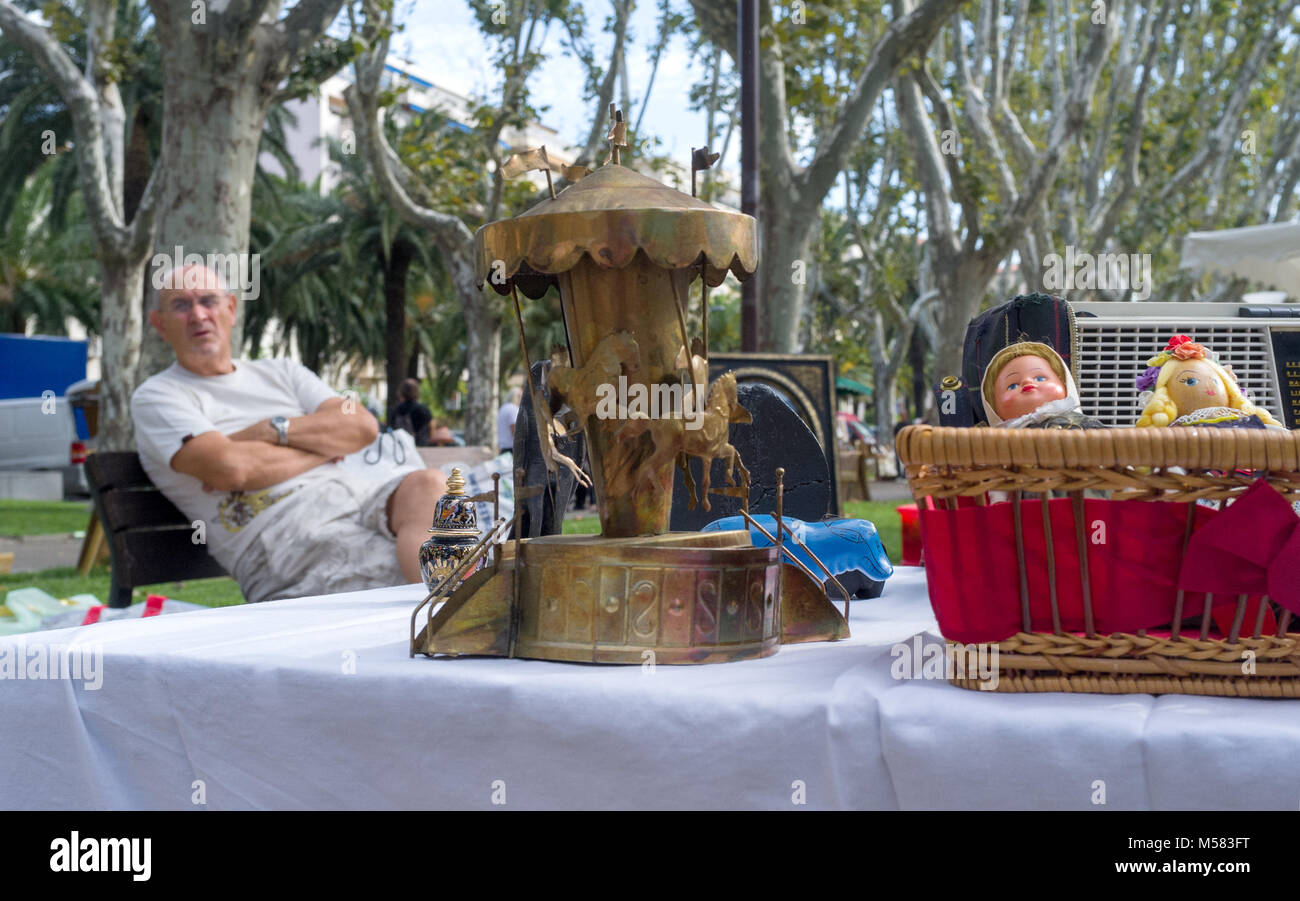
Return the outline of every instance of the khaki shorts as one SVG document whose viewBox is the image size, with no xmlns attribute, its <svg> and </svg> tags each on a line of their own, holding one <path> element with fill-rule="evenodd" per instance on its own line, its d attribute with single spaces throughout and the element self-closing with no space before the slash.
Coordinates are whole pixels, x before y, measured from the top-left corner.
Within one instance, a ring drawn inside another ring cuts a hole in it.
<svg viewBox="0 0 1300 901">
<path fill-rule="evenodd" d="M 278 503 L 280 515 L 263 527 L 236 565 L 233 573 L 248 602 L 304 597 L 405 584 L 397 559 L 395 538 L 388 525 L 386 504 L 408 472 L 385 482 L 351 478 L 343 475 L 312 487 L 309 493 L 298 492 Z"/>
</svg>

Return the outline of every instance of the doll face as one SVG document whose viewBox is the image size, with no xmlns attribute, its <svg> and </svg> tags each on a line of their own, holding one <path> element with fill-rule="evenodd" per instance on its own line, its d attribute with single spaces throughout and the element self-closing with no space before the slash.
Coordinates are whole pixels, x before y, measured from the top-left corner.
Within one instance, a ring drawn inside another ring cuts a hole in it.
<svg viewBox="0 0 1300 901">
<path fill-rule="evenodd" d="M 1067 389 L 1046 360 L 1037 356 L 1025 355 L 1016 357 L 1006 363 L 996 377 L 994 385 L 994 409 L 1003 420 L 1010 420 L 1031 412 L 1046 403 L 1066 397 Z"/>
<path fill-rule="evenodd" d="M 1191 360 L 1174 364 L 1174 371 L 1166 385 L 1171 399 L 1177 407 L 1180 416 L 1203 408 L 1227 405 L 1227 396 L 1224 384 L 1212 367 L 1204 360 Z"/>
</svg>

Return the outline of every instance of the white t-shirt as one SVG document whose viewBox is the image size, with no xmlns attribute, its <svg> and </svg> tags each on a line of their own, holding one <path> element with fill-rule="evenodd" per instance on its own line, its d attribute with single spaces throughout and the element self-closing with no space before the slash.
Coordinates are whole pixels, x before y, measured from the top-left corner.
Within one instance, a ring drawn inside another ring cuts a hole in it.
<svg viewBox="0 0 1300 901">
<path fill-rule="evenodd" d="M 234 360 L 235 372 L 217 376 L 200 376 L 176 364 L 144 381 L 133 394 L 131 404 L 137 446 L 143 467 L 156 486 L 190 519 L 204 521 L 209 553 L 232 574 L 239 557 L 266 524 L 277 517 L 276 504 L 305 485 L 335 477 L 339 466 L 328 462 L 281 483 L 259 491 L 205 492 L 199 478 L 172 469 L 169 462 L 180 449 L 184 438 L 216 430 L 226 435 L 279 414 L 291 419 L 311 413 L 338 394 L 303 365 L 286 359 Z"/>
<path fill-rule="evenodd" d="M 516 404 L 508 402 L 500 407 L 498 414 L 498 449 L 513 448 L 513 429 L 519 414 L 519 408 Z"/>
</svg>

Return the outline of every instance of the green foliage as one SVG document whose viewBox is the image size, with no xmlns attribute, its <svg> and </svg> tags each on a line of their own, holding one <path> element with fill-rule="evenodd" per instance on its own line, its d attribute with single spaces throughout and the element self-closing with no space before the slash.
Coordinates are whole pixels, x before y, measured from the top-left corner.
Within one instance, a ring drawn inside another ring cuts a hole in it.
<svg viewBox="0 0 1300 901">
<path fill-rule="evenodd" d="M 84 25 L 73 11 L 58 0 L 46 0 L 40 7 L 41 14 L 50 24 L 51 31 L 59 41 L 66 44 L 71 43 L 78 38 L 84 38 Z M 34 8 L 35 4 L 24 4 L 24 8 Z"/>
<path fill-rule="evenodd" d="M 14 199 L 6 229 L 0 232 L 0 331 L 25 332 L 29 323 L 38 334 L 66 335 L 66 319 L 76 319 L 91 333 L 98 333 L 98 293 L 96 283 L 97 268 L 92 237 L 82 215 L 79 195 L 72 203 L 70 214 L 62 229 L 56 229 L 49 215 L 50 202 L 57 166 L 51 162 L 38 169 L 27 181 Z"/>
<path fill-rule="evenodd" d="M 95 246 L 80 196 L 72 121 L 60 93 L 42 69 L 6 35 L 0 35 L 0 158 L 6 162 L 0 186 L 0 328 L 21 331 L 29 325 L 46 334 L 66 334 L 66 319 L 76 319 L 92 333 L 100 331 Z M 149 158 L 154 158 L 161 139 L 161 62 L 151 16 L 144 0 L 120 0 L 117 6 L 116 36 L 101 55 L 96 78 L 117 83 L 128 128 L 142 127 Z M 25 11 L 40 9 L 74 65 L 84 70 L 87 56 L 85 30 L 74 9 L 56 2 L 21 0 L 15 4 Z M 127 196 L 146 181 L 150 171 L 137 172 L 128 153 L 125 176 Z"/>
<path fill-rule="evenodd" d="M 0 179 L 0 232 L 5 231 L 17 196 L 23 189 L 29 176 L 47 162 L 54 162 L 63 179 L 76 178 L 76 162 L 68 151 L 73 133 L 71 120 L 56 88 L 40 68 L 6 34 L 0 33 L 0 158 L 5 161 L 5 177 Z M 84 65 L 85 53 L 84 35 L 74 30 L 68 34 L 65 48 L 77 65 Z M 58 153 L 52 156 L 46 152 L 51 139 Z M 20 8 L 29 9 L 32 4 L 19 4 Z"/>
<path fill-rule="evenodd" d="M 255 354 L 263 340 L 270 337 L 279 354 L 287 352 L 291 341 L 296 343 L 305 365 L 316 371 L 348 361 L 385 360 L 382 266 L 386 253 L 381 210 L 368 192 L 374 187 L 360 178 L 361 162 L 354 156 L 340 155 L 344 179 L 332 195 L 322 196 L 317 188 L 269 177 L 257 183 L 250 235 L 250 252 L 262 254 L 261 296 L 245 307 L 245 339 L 249 352 Z M 413 237 L 404 231 L 399 240 L 408 241 Z"/>
<path fill-rule="evenodd" d="M 388 138 L 399 157 L 417 177 L 423 190 L 425 205 L 476 223 L 475 212 L 483 202 L 487 157 L 484 152 L 481 136 L 457 126 L 438 110 L 430 110 L 414 116 L 406 126 L 399 128 L 393 115 L 387 118 Z"/>
<path fill-rule="evenodd" d="M 320 83 L 340 70 L 357 58 L 363 46 L 359 41 L 343 40 L 323 35 L 306 53 L 280 93 L 283 98 L 305 99 L 318 91 Z"/>
</svg>

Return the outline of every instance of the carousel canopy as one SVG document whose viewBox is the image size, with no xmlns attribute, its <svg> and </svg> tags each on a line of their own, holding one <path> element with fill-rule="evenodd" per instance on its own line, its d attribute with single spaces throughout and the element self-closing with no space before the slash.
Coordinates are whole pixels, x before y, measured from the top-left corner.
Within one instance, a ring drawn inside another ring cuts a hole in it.
<svg viewBox="0 0 1300 901">
<path fill-rule="evenodd" d="M 623 166 L 611 162 L 519 216 L 487 224 L 476 233 L 477 284 L 489 283 L 500 294 L 508 294 L 512 283 L 526 296 L 538 299 L 555 281 L 555 275 L 573 268 L 585 255 L 601 267 L 624 268 L 640 253 L 657 267 L 677 270 L 704 265 L 708 284 L 719 285 L 729 270 L 742 281 L 755 272 L 758 256 L 755 220 L 750 216 L 713 206 Z"/>
</svg>

